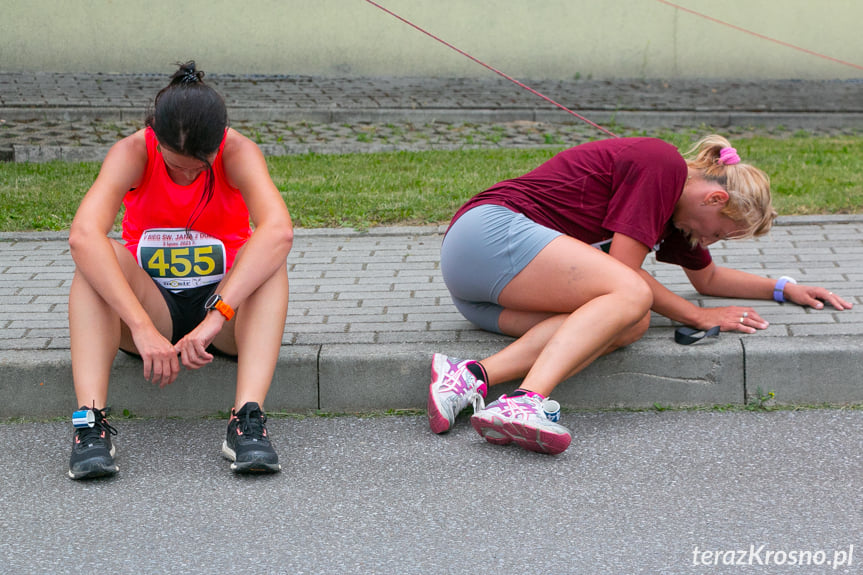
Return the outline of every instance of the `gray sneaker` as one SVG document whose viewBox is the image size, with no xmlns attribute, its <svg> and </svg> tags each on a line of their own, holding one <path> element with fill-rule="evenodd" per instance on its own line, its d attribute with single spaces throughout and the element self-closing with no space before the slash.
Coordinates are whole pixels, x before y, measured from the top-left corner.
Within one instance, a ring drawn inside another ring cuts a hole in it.
<svg viewBox="0 0 863 575">
<path fill-rule="evenodd" d="M 456 417 L 468 404 L 473 403 L 475 412 L 485 406 L 483 398 L 487 389 L 486 383 L 476 378 L 466 367 L 475 361 L 452 358 L 437 353 L 433 355 L 431 369 L 431 383 L 429 387 L 428 404 L 428 417 L 430 426 L 433 432 L 439 434 L 449 431 L 453 425 Z"/>
<path fill-rule="evenodd" d="M 471 419 L 471 424 L 478 433 L 490 443 L 498 445 L 505 445 L 513 442 L 526 449 L 537 452 L 552 454 L 558 454 L 566 450 L 571 442 L 571 433 L 567 428 L 548 419 L 543 409 L 543 403 L 539 398 L 526 395 L 514 397 L 503 395 L 484 409 L 474 414 Z"/>
</svg>

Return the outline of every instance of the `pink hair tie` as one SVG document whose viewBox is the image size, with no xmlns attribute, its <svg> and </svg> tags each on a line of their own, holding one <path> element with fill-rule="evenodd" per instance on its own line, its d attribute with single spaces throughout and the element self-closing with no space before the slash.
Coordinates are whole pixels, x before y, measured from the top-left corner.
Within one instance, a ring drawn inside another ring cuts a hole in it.
<svg viewBox="0 0 863 575">
<path fill-rule="evenodd" d="M 740 163 L 741 159 L 737 152 L 735 148 L 731 147 L 725 147 L 720 150 L 719 158 L 718 160 L 720 164 L 728 165 L 732 165 Z"/>
</svg>

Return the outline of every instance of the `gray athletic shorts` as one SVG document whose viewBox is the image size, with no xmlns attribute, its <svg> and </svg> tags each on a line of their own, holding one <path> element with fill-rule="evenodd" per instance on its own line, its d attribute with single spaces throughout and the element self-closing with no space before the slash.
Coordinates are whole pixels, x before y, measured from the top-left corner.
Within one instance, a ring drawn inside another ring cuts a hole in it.
<svg viewBox="0 0 863 575">
<path fill-rule="evenodd" d="M 441 269 L 443 278 L 456 307 L 464 317 L 484 330 L 500 333 L 498 321 L 503 308 L 498 303 L 499 295 L 506 285 L 546 246 L 561 233 L 536 223 L 524 216 L 502 206 L 485 204 L 475 207 L 462 215 L 448 231 L 443 241 L 441 251 Z"/>
</svg>

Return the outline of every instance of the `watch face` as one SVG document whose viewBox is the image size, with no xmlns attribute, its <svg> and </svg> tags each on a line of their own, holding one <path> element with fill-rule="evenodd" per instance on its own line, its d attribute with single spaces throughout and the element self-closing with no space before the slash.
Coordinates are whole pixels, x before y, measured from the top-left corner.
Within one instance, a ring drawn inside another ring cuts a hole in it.
<svg viewBox="0 0 863 575">
<path fill-rule="evenodd" d="M 204 304 L 205 309 L 213 309 L 216 303 L 221 299 L 219 295 L 217 294 L 213 294 L 206 300 L 205 305 Z"/>
</svg>

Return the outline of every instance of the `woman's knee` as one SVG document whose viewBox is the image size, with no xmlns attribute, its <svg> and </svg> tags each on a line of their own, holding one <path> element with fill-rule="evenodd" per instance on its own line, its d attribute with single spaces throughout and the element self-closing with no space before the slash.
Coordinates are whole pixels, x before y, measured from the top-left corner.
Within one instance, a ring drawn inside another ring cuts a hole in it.
<svg viewBox="0 0 863 575">
<path fill-rule="evenodd" d="M 621 297 L 622 312 L 629 315 L 635 325 L 643 321 L 644 317 L 650 310 L 653 305 L 653 294 L 652 290 L 646 281 L 636 272 L 629 269 L 630 273 L 615 286 L 615 292 L 620 299 Z"/>
</svg>

